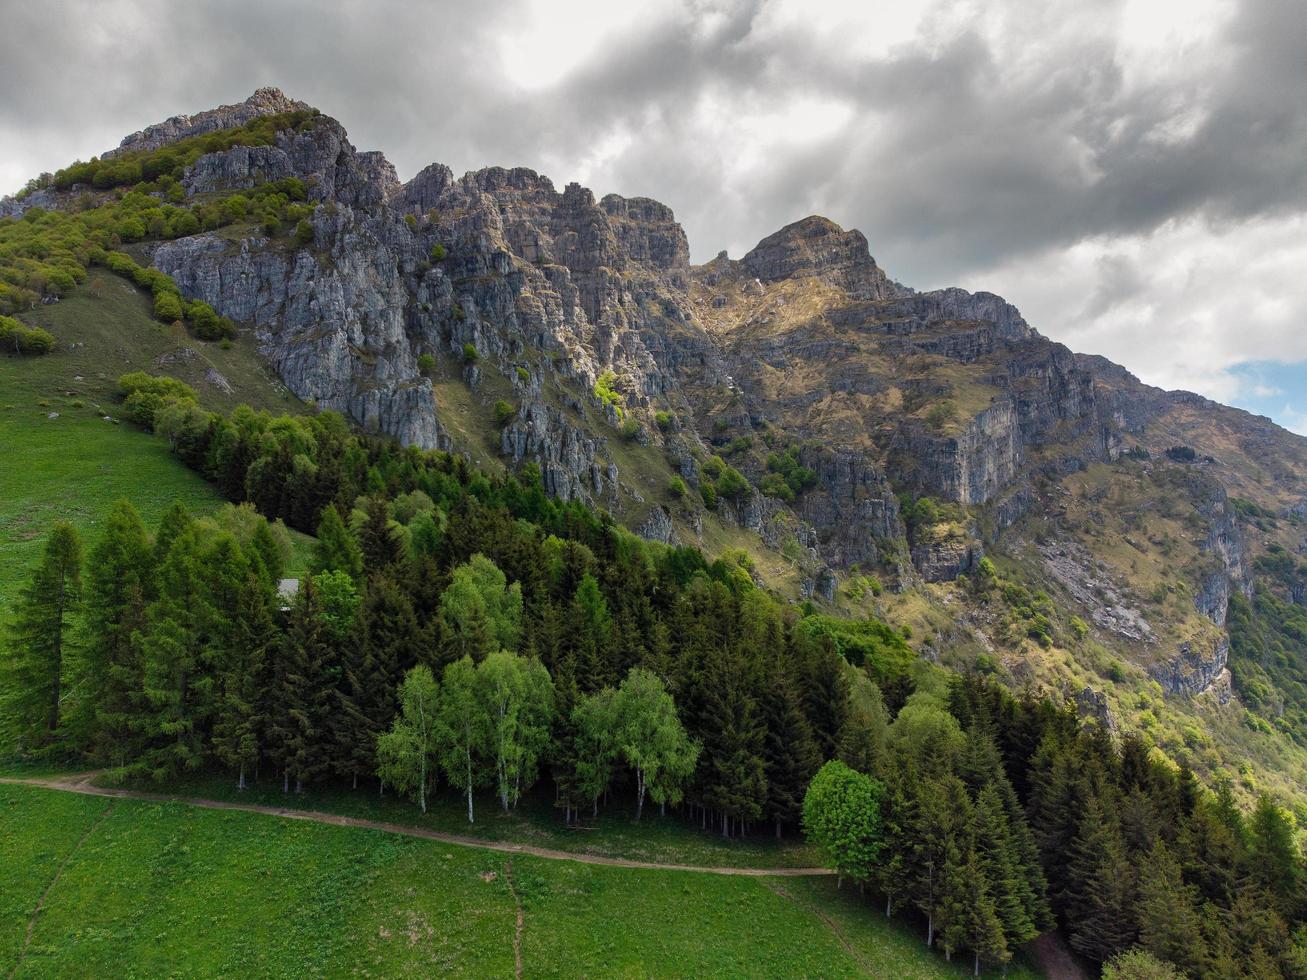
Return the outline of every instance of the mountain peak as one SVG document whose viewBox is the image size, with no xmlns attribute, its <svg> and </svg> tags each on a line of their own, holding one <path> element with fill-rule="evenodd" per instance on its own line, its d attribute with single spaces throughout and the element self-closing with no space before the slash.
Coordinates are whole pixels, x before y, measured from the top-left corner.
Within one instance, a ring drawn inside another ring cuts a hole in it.
<svg viewBox="0 0 1307 980">
<path fill-rule="evenodd" d="M 855 298 L 878 299 L 895 295 L 896 291 L 870 254 L 866 237 L 858 230 L 846 230 L 824 216 L 812 215 L 788 225 L 762 240 L 740 260 L 748 272 L 765 282 L 796 278 L 817 277 L 846 290 Z"/>
<path fill-rule="evenodd" d="M 308 104 L 291 98 L 277 87 L 260 87 L 241 103 L 220 106 L 194 115 L 181 114 L 145 128 L 124 138 L 118 148 L 107 152 L 102 156 L 111 157 L 127 152 L 157 149 L 161 146 L 195 135 L 241 126 L 255 118 L 289 112 L 307 110 L 311 108 Z"/>
</svg>

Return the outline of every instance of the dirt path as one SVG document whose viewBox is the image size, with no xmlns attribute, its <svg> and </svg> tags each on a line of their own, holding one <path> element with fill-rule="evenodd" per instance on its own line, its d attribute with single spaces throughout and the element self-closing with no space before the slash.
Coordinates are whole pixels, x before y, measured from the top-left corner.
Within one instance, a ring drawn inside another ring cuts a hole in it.
<svg viewBox="0 0 1307 980">
<path fill-rule="evenodd" d="M 154 793 L 122 788 L 97 786 L 92 781 L 98 773 L 92 772 L 59 777 L 0 777 L 0 784 L 21 785 L 109 798 L 181 803 L 199 808 L 257 813 L 289 819 L 330 825 L 370 829 L 461 846 L 512 854 L 521 854 L 552 860 L 565 860 L 585 864 L 651 870 L 665 870 L 748 877 L 808 877 L 832 875 L 833 871 L 823 868 L 755 868 L 687 865 L 643 861 L 572 852 L 514 843 L 490 841 L 399 824 L 345 816 L 322 812 Z"/>
<path fill-rule="evenodd" d="M 64 871 L 86 841 L 115 807 L 116 803 L 111 801 L 85 831 L 60 863 L 54 875 L 43 892 L 28 922 L 23 945 L 16 962 L 10 974 L 11 979 L 17 975 L 24 962 L 27 951 L 30 945 L 36 924 L 50 894 L 59 882 Z"/>
</svg>

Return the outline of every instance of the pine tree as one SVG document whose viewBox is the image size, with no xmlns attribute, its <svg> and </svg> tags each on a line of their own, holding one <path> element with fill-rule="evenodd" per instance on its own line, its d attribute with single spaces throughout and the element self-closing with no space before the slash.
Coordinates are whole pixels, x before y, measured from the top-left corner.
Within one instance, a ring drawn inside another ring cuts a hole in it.
<svg viewBox="0 0 1307 980">
<path fill-rule="evenodd" d="M 961 915 L 956 918 L 955 932 L 960 941 L 958 945 L 973 951 L 973 975 L 979 977 L 982 962 L 997 964 L 1006 963 L 1012 956 L 1010 944 L 1002 918 L 996 908 L 993 896 L 994 887 L 987 878 L 983 862 L 978 859 L 976 852 L 972 850 L 968 854 L 961 873 Z"/>
<path fill-rule="evenodd" d="M 403 543 L 391 518 L 389 505 L 383 496 L 374 495 L 367 498 L 362 519 L 357 526 L 357 537 L 365 569 L 372 573 L 383 571 L 403 557 Z"/>
<path fill-rule="evenodd" d="M 1205 944 L 1195 888 L 1184 883 L 1180 865 L 1165 845 L 1159 841 L 1138 865 L 1139 871 L 1137 913 L 1140 945 L 1155 955 L 1195 974 L 1199 973 L 1206 958 Z"/>
<path fill-rule="evenodd" d="M 1000 793 L 994 784 L 990 783 L 983 788 L 975 800 L 973 831 L 976 856 L 987 884 L 987 891 L 1000 922 L 1007 947 L 1015 948 L 1035 938 L 1040 930 L 1031 913 L 1036 905 L 1036 895 L 1023 867 L 1019 846 L 1012 833 Z"/>
<path fill-rule="evenodd" d="M 356 581 L 361 581 L 364 571 L 363 556 L 358 544 L 342 519 L 338 510 L 333 505 L 324 508 L 318 525 L 312 570 L 314 574 L 330 571 L 340 571 L 349 575 Z"/>
<path fill-rule="evenodd" d="M 137 765 L 157 780 L 199 768 L 205 758 L 209 728 L 217 705 L 224 655 L 233 648 L 232 628 L 241 585 L 250 573 L 249 564 L 231 536 L 223 533 L 207 543 L 195 523 L 190 523 L 175 537 L 159 574 L 159 596 L 149 609 L 149 628 L 139 636 L 143 673 L 143 709 L 136 721 L 147 742 Z"/>
<path fill-rule="evenodd" d="M 143 682 L 137 648 L 132 641 L 133 633 L 146 627 L 146 597 L 154 591 L 152 550 L 144 524 L 134 507 L 124 499 L 113 504 L 102 537 L 88 555 L 85 598 L 87 640 L 83 655 L 85 697 L 83 727 L 88 750 L 98 759 L 123 765 L 138 749 L 138 741 L 129 724 L 139 709 Z"/>
<path fill-rule="evenodd" d="M 1273 896 L 1280 911 L 1292 915 L 1296 913 L 1302 900 L 1302 885 L 1303 871 L 1301 854 L 1296 843 L 1295 829 L 1292 817 L 1264 792 L 1259 798 L 1248 825 L 1250 838 L 1249 867 L 1253 880 Z"/>
<path fill-rule="evenodd" d="M 767 787 L 765 753 L 767 733 L 756 701 L 748 687 L 749 677 L 737 660 L 721 653 L 710 664 L 703 681 L 704 713 L 700 728 L 703 733 L 702 801 L 720 814 L 723 836 L 730 836 L 732 823 L 746 824 L 759 818 L 767 798 Z"/>
<path fill-rule="evenodd" d="M 241 589 L 230 642 L 219 679 L 219 692 L 212 742 L 217 757 L 238 772 L 238 789 L 246 789 L 246 774 L 257 764 L 263 745 L 263 735 L 267 726 L 266 714 L 269 656 L 279 639 L 273 615 L 271 595 L 265 580 L 251 572 Z"/>
<path fill-rule="evenodd" d="M 352 640 L 341 648 L 340 657 L 343 674 L 337 694 L 337 709 L 334 715 L 334 732 L 338 742 L 336 754 L 341 763 L 341 774 L 350 776 L 356 786 L 359 777 L 376 773 L 375 745 L 377 737 L 390 728 L 396 711 L 395 694 L 398 678 L 416 664 L 420 632 L 411 604 L 405 594 L 388 578 L 378 577 L 370 580 L 360 603 Z"/>
<path fill-rule="evenodd" d="M 71 525 L 62 522 L 55 525 L 43 551 L 42 557 L 29 582 L 21 591 L 12 630 L 6 668 L 8 696 L 8 709 L 23 740 L 33 745 L 51 739 L 60 730 L 65 681 L 68 677 L 73 618 L 81 599 L 81 549 L 77 534 Z"/>
<path fill-rule="evenodd" d="M 801 818 L 803 797 L 812 778 L 819 767 L 816 747 L 795 686 L 783 668 L 778 663 L 762 695 L 763 718 L 765 731 L 764 754 L 764 770 L 767 788 L 766 815 L 774 823 L 776 835 L 779 840 L 784 825 L 796 823 Z"/>
<path fill-rule="evenodd" d="M 888 719 L 880 690 L 862 670 L 852 675 L 848 700 L 848 709 L 837 735 L 837 756 L 849 766 L 861 772 L 872 774 L 878 771 L 885 756 Z"/>
<path fill-rule="evenodd" d="M 1105 811 L 1098 797 L 1092 795 L 1086 802 L 1077 834 L 1068 853 L 1065 916 L 1070 932 L 1070 944 L 1078 952 L 1102 962 L 1130 947 L 1135 938 L 1134 901 L 1134 872 L 1127 855 L 1118 824 Z"/>
<path fill-rule="evenodd" d="M 297 794 L 304 784 L 321 776 L 327 770 L 330 750 L 326 721 L 332 706 L 331 664 L 334 648 L 328 643 L 320 604 L 313 581 L 308 580 L 293 604 L 271 673 L 272 681 L 269 714 L 270 754 L 283 770 L 283 789 L 287 791 L 293 777 Z"/>
</svg>

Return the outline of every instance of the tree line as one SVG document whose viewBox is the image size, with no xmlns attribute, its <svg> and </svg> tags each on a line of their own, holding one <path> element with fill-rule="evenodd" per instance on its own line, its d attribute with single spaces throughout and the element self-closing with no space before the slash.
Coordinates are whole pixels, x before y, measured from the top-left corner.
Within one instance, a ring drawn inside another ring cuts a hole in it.
<svg viewBox="0 0 1307 980">
<path fill-rule="evenodd" d="M 1008 694 L 987 681 L 947 674 L 913 657 L 899 633 L 882 623 L 840 621 L 775 599 L 756 587 L 742 555 L 709 561 L 697 550 L 641 541 L 597 511 L 546 497 L 535 469 L 493 478 L 451 456 L 355 435 L 338 416 L 275 417 L 245 409 L 219 417 L 169 388 L 135 386 L 137 415 L 237 502 L 203 518 L 172 507 L 151 533 L 127 501 L 115 505 L 85 557 L 72 528 L 57 526 L 17 607 L 6 658 L 6 721 L 28 751 L 73 757 L 160 781 L 209 765 L 225 766 L 236 780 L 277 778 L 287 793 L 325 779 L 399 789 L 423 807 L 442 782 L 472 806 L 476 789 L 490 789 L 505 810 L 545 779 L 565 821 L 596 813 L 611 789 L 641 812 L 646 798 L 722 835 L 804 828 L 844 877 L 878 894 L 887 914 L 921 915 L 924 939 L 949 955 L 969 950 L 976 964 L 1006 962 L 1020 945 L 1057 921 L 1078 951 L 1095 959 L 1148 954 L 1197 976 L 1298 976 L 1304 956 L 1302 865 L 1291 817 L 1268 798 L 1245 817 L 1226 786 L 1210 792 L 1131 736 L 1120 741 L 1080 722 L 1072 706 Z M 282 585 L 292 558 L 286 524 L 316 533 L 313 551 L 293 593 Z"/>
</svg>

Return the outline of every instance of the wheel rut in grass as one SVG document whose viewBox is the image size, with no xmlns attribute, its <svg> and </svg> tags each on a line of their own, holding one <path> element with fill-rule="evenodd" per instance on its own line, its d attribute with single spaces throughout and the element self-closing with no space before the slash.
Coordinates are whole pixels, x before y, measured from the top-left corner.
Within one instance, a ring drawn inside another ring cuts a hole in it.
<svg viewBox="0 0 1307 980">
<path fill-rule="evenodd" d="M 528 855 L 549 860 L 571 861 L 583 864 L 649 870 L 677 871 L 734 876 L 775 878 L 831 876 L 835 872 L 825 868 L 762 868 L 694 865 L 645 861 L 566 851 L 516 843 L 492 841 L 401 824 L 339 815 L 326 812 L 257 804 L 250 804 L 95 785 L 95 772 L 56 777 L 0 777 L 0 783 L 112 798 L 175 803 L 209 809 L 255 813 L 321 824 L 368 829 L 503 853 Z"/>
<path fill-rule="evenodd" d="M 14 966 L 9 975 L 10 978 L 16 977 L 23 964 L 33 936 L 36 924 L 46 904 L 48 898 L 60 880 L 64 871 L 85 842 L 107 817 L 115 807 L 117 801 L 111 801 L 105 808 L 91 823 L 60 863 L 53 876 L 41 895 L 28 923 L 23 944 Z"/>
<path fill-rule="evenodd" d="M 508 859 L 505 864 L 505 875 L 507 884 L 514 901 L 516 912 L 516 917 L 513 944 L 515 964 L 515 975 L 517 980 L 521 980 L 523 973 L 522 938 L 524 927 L 524 911 L 513 876 L 512 860 Z"/>
</svg>

